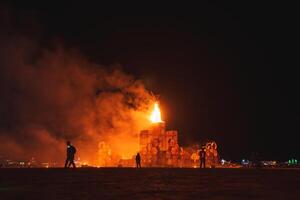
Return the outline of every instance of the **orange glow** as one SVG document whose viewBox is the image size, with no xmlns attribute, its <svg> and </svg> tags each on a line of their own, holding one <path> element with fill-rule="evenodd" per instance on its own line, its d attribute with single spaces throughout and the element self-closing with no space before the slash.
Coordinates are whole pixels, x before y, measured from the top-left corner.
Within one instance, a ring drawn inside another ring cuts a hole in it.
<svg viewBox="0 0 300 200">
<path fill-rule="evenodd" d="M 154 109 L 150 117 L 150 121 L 153 123 L 163 122 L 161 119 L 161 114 L 157 101 L 154 105 Z"/>
</svg>

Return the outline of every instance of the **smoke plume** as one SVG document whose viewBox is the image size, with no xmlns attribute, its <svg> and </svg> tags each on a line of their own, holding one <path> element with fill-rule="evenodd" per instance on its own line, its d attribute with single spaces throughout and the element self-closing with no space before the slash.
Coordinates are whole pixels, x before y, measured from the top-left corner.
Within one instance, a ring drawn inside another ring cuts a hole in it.
<svg viewBox="0 0 300 200">
<path fill-rule="evenodd" d="M 77 156 L 93 164 L 99 163 L 99 145 L 102 141 L 109 146 L 113 154 L 128 158 L 138 150 L 138 134 L 140 130 L 148 126 L 149 109 L 153 102 L 153 98 L 140 81 L 122 71 L 120 66 L 104 66 L 93 63 L 76 51 L 68 50 L 59 46 L 47 49 L 31 38 L 13 30 L 2 22 L 0 34 L 0 89 L 1 93 L 0 102 L 0 155 L 17 159 L 35 157 L 42 161 L 54 161 L 63 162 L 65 155 L 65 143 L 68 139 L 75 145 L 78 151 Z"/>
</svg>

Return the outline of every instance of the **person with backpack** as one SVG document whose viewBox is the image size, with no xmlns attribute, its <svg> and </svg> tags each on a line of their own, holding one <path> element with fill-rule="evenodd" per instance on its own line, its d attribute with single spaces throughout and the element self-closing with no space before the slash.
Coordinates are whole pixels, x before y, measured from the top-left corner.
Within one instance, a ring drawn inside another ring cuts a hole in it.
<svg viewBox="0 0 300 200">
<path fill-rule="evenodd" d="M 65 164 L 65 168 L 69 168 L 72 164 L 73 168 L 76 168 L 76 166 L 74 162 L 74 156 L 76 152 L 76 148 L 72 145 L 71 145 L 70 141 L 67 141 L 67 158 Z"/>
</svg>

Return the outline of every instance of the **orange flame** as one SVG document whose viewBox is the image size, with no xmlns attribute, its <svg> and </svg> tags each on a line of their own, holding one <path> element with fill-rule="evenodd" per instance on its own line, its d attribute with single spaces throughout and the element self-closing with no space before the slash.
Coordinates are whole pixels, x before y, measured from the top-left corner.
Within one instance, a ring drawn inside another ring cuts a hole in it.
<svg viewBox="0 0 300 200">
<path fill-rule="evenodd" d="M 163 122 L 161 119 L 161 114 L 157 101 L 154 105 L 154 109 L 150 117 L 150 121 L 153 123 Z"/>
</svg>

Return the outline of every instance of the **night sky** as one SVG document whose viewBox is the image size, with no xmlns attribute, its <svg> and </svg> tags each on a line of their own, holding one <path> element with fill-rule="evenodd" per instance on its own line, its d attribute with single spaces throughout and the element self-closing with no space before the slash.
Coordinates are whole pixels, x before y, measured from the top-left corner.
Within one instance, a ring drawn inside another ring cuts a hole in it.
<svg viewBox="0 0 300 200">
<path fill-rule="evenodd" d="M 26 1 L 20 3 L 6 2 L 5 6 L 11 10 L 15 18 L 14 23 L 19 24 L 26 33 L 33 35 L 46 46 L 54 42 L 62 43 L 65 47 L 78 49 L 91 60 L 97 63 L 107 65 L 119 63 L 126 72 L 144 81 L 148 89 L 159 95 L 163 116 L 168 128 L 179 130 L 179 140 L 181 145 L 185 145 L 211 139 L 217 141 L 221 155 L 226 159 L 241 159 L 249 156 L 253 151 L 257 151 L 263 159 L 287 159 L 300 156 L 298 135 L 300 130 L 300 107 L 298 62 L 296 62 L 296 52 L 298 40 L 296 17 L 288 5 L 269 3 L 243 3 L 203 4 L 192 6 L 178 5 L 141 5 L 137 8 L 133 5 L 104 5 L 99 0 L 97 4 L 90 4 L 84 1 L 77 3 L 30 2 Z"/>
</svg>

